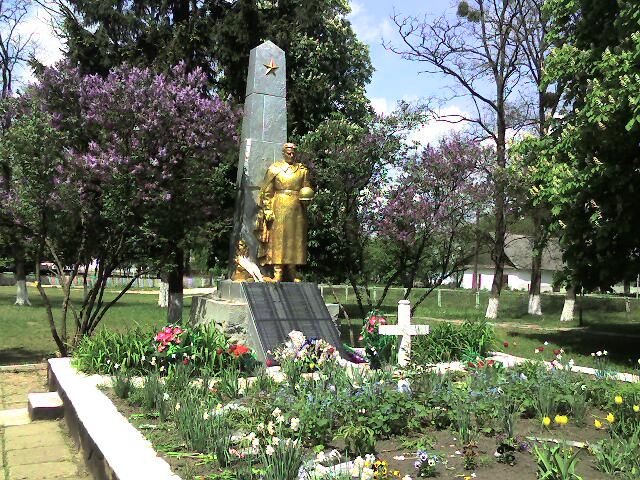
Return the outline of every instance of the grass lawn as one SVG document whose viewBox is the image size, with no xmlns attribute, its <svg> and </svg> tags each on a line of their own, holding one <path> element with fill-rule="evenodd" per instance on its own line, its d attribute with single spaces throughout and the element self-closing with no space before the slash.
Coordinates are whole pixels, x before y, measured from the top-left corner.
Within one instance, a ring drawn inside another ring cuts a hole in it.
<svg viewBox="0 0 640 480">
<path fill-rule="evenodd" d="M 542 317 L 527 315 L 528 295 L 525 291 L 502 291 L 498 322 L 529 323 L 556 328 L 560 325 L 564 327 L 579 325 L 578 315 L 580 302 L 582 302 L 582 326 L 603 326 L 610 332 L 612 327 L 619 331 L 640 333 L 640 300 L 629 298 L 631 312 L 626 313 L 624 298 L 619 296 L 586 296 L 577 300 L 576 307 L 576 317 L 575 321 L 560 324 L 559 320 L 564 302 L 564 294 L 542 294 Z M 441 293 L 441 304 L 439 308 L 437 291 L 432 292 L 418 307 L 415 316 L 420 317 L 455 319 L 479 319 L 484 318 L 490 292 L 484 290 L 480 292 L 480 305 L 476 309 L 476 296 L 474 291 L 461 289 L 453 290 L 443 289 Z M 403 298 L 403 289 L 393 289 L 387 295 L 381 310 L 390 318 L 395 315 L 398 301 Z M 345 303 L 350 306 L 349 311 L 355 316 L 359 316 L 356 306 L 355 297 L 351 289 Z M 414 289 L 409 298 L 413 305 L 423 293 L 425 289 Z M 345 298 L 344 289 L 335 289 L 340 301 L 344 302 Z M 332 298 L 325 292 L 325 297 L 328 301 Z M 383 291 L 379 287 L 378 294 Z"/>
<path fill-rule="evenodd" d="M 559 327 L 578 326 L 578 321 L 560 324 L 558 320 L 563 302 L 562 296 L 543 294 L 543 318 L 539 319 L 526 314 L 527 294 L 507 291 L 502 294 L 500 322 L 510 325 L 496 327 L 497 345 L 499 349 L 523 357 L 551 359 L 553 348 L 564 348 L 568 358 L 574 358 L 577 364 L 589 366 L 594 364 L 590 352 L 608 349 L 612 366 L 626 371 L 638 366 L 636 362 L 640 356 L 640 302 L 631 299 L 631 313 L 625 313 L 624 300 L 617 298 L 584 297 L 583 328 L 566 331 L 555 330 Z M 4 335 L 0 344 L 0 364 L 30 363 L 40 361 L 55 354 L 56 348 L 51 336 L 42 300 L 34 289 L 30 289 L 32 307 L 17 307 L 13 305 L 15 298 L 15 287 L 0 287 L 0 326 Z M 157 307 L 157 294 L 126 294 L 107 314 L 99 328 L 121 331 L 137 328 L 149 329 L 165 324 L 166 310 Z M 480 308 L 475 309 L 475 293 L 463 290 L 447 290 L 442 292 L 440 308 L 437 304 L 437 295 L 435 291 L 418 309 L 416 315 L 421 323 L 435 324 L 435 319 L 482 319 L 489 293 L 482 291 Z M 397 301 L 401 298 L 402 291 L 398 289 L 388 296 L 382 311 L 391 319 L 395 317 Z M 52 288 L 46 290 L 54 305 L 54 313 L 58 313 L 62 298 L 62 290 Z M 346 305 L 352 317 L 356 339 L 359 332 L 360 322 L 355 305 Z M 535 324 L 554 330 L 544 331 L 523 328 L 517 324 Z M 191 298 L 186 296 L 183 318 L 187 320 L 191 304 Z M 546 341 L 549 343 L 542 355 L 533 352 Z M 348 328 L 343 324 L 343 340 L 349 341 Z M 80 299 L 82 291 L 78 289 L 74 293 L 74 298 Z M 112 291 L 107 294 L 108 301 L 118 292 Z M 421 291 L 416 291 L 412 299 L 417 298 Z M 615 332 L 630 334 L 611 336 Z M 506 340 L 510 347 L 502 347 Z"/>
<path fill-rule="evenodd" d="M 38 362 L 54 355 L 57 349 L 51 335 L 44 305 L 37 291 L 33 287 L 29 289 L 32 307 L 14 307 L 15 287 L 0 287 L 0 328 L 3 333 L 0 345 L 0 365 Z M 104 328 L 120 331 L 124 331 L 138 327 L 145 329 L 154 328 L 164 324 L 166 320 L 166 309 L 162 309 L 157 306 L 158 295 L 148 294 L 127 294 L 108 311 L 98 329 Z M 46 291 L 54 307 L 54 314 L 59 316 L 62 299 L 62 290 L 49 287 Z M 183 318 L 188 318 L 192 298 L 186 296 Z M 114 291 L 106 291 L 105 300 L 109 301 L 118 293 Z M 81 299 L 82 290 L 78 289 L 73 292 L 72 298 Z M 69 320 L 73 322 L 71 315 Z M 69 325 L 69 329 L 74 327 Z"/>
<path fill-rule="evenodd" d="M 637 362 L 640 357 L 640 302 L 634 298 L 630 299 L 630 313 L 626 312 L 624 299 L 620 297 L 586 296 L 582 299 L 582 327 L 564 331 L 557 329 L 568 327 L 580 327 L 579 319 L 569 322 L 559 322 L 564 300 L 562 295 L 548 294 L 542 295 L 542 318 L 527 314 L 528 296 L 526 292 L 504 291 L 501 296 L 500 314 L 497 323 L 509 325 L 496 327 L 497 346 L 499 350 L 519 356 L 549 360 L 553 359 L 553 349 L 565 349 L 567 359 L 573 358 L 578 365 L 594 366 L 595 362 L 590 353 L 607 349 L 612 367 L 627 371 L 640 367 Z M 438 319 L 459 320 L 483 320 L 488 301 L 489 291 L 481 291 L 479 308 L 475 307 L 475 291 L 461 290 L 443 290 L 441 294 L 441 307 L 438 306 L 437 292 L 433 292 L 417 309 L 415 315 L 418 322 L 432 324 Z M 402 289 L 396 289 L 387 296 L 381 312 L 390 319 L 395 319 L 397 311 L 397 301 L 402 298 Z M 356 306 L 352 303 L 346 307 L 354 320 L 360 316 Z M 423 291 L 417 288 L 410 298 L 414 303 Z M 537 347 L 543 346 L 545 342 L 549 342 L 542 354 L 534 352 Z M 536 326 L 549 330 L 525 328 L 525 324 Z M 353 301 L 354 297 L 352 291 L 347 299 Z M 506 348 L 502 347 L 505 340 L 510 345 Z M 576 305 L 576 318 L 579 313 Z"/>
</svg>

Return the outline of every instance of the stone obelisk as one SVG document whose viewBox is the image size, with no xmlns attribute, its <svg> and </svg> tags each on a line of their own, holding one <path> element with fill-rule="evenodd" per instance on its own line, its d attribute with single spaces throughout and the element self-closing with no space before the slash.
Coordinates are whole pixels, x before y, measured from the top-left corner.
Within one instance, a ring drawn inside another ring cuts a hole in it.
<svg viewBox="0 0 640 480">
<path fill-rule="evenodd" d="M 239 240 L 244 240 L 248 248 L 250 259 L 257 264 L 258 241 L 254 233 L 257 211 L 257 202 L 261 184 L 268 166 L 282 157 L 282 147 L 287 137 L 286 90 L 286 63 L 284 51 L 268 40 L 250 51 L 250 56 L 242 128 L 237 180 L 237 193 L 233 232 L 231 240 L 230 270 L 234 268 L 234 259 Z"/>
</svg>

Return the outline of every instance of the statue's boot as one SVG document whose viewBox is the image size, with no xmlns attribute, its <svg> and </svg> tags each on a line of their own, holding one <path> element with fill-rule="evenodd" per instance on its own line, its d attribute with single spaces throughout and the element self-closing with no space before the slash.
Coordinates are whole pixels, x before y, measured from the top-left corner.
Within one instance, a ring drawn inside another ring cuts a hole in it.
<svg viewBox="0 0 640 480">
<path fill-rule="evenodd" d="M 295 265 L 290 265 L 289 268 L 289 273 L 294 282 L 301 282 L 302 280 L 297 270 L 297 266 Z"/>
</svg>

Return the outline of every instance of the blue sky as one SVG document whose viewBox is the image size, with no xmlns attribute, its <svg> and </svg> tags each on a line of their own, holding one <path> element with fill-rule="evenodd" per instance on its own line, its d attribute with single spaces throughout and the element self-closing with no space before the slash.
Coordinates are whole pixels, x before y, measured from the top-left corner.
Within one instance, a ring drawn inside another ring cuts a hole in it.
<svg viewBox="0 0 640 480">
<path fill-rule="evenodd" d="M 348 17 L 359 39 L 367 44 L 370 49 L 372 63 L 375 69 L 371 83 L 367 89 L 367 94 L 376 110 L 382 113 L 388 113 L 393 110 L 399 100 L 413 101 L 439 95 L 444 87 L 451 84 L 443 76 L 421 72 L 426 67 L 418 62 L 411 62 L 385 49 L 382 45 L 383 41 L 400 45 L 397 28 L 390 17 L 395 13 L 401 16 L 438 17 L 446 12 L 455 12 L 456 0 L 350 0 L 352 12 Z M 425 141 L 432 141 L 452 128 L 450 124 L 430 122 L 414 138 Z M 450 113 L 458 113 L 464 110 L 463 102 L 456 102 L 443 107 Z"/>
</svg>

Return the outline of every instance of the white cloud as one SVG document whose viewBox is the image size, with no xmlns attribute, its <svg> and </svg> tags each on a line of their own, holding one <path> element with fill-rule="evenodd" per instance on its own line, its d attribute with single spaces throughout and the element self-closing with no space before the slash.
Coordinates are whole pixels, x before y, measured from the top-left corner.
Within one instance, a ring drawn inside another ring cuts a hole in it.
<svg viewBox="0 0 640 480">
<path fill-rule="evenodd" d="M 351 9 L 351 13 L 349 14 L 349 18 L 354 17 L 355 17 L 361 13 L 364 7 L 361 3 L 355 1 L 351 1 L 350 4 Z"/>
<path fill-rule="evenodd" d="M 52 23 L 55 19 L 52 17 L 53 13 L 38 4 L 34 4 L 29 14 L 16 29 L 17 33 L 25 38 L 31 35 L 35 46 L 35 57 L 46 66 L 50 66 L 54 64 L 63 57 L 62 46 L 61 40 L 56 35 Z M 19 83 L 26 84 L 35 81 L 31 69 L 26 65 L 22 71 L 17 72 L 19 76 Z"/>
<path fill-rule="evenodd" d="M 464 130 L 467 126 L 464 122 L 458 123 L 452 123 L 440 120 L 432 119 L 410 134 L 408 138 L 409 141 L 416 141 L 423 145 L 429 144 L 433 144 L 450 133 Z M 449 106 L 442 108 L 439 112 L 439 116 L 452 116 L 463 115 L 469 114 L 457 106 Z"/>
<path fill-rule="evenodd" d="M 386 115 L 392 112 L 394 108 L 389 100 L 383 97 L 375 97 L 370 100 L 373 108 L 377 114 L 382 115 Z"/>
<path fill-rule="evenodd" d="M 394 32 L 391 22 L 388 18 L 382 19 L 371 14 L 367 9 L 363 3 L 351 0 L 350 4 L 352 12 L 347 17 L 351 24 L 359 40 L 370 45 L 375 44 L 379 44 L 383 38 L 388 39 Z"/>
</svg>

